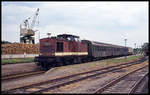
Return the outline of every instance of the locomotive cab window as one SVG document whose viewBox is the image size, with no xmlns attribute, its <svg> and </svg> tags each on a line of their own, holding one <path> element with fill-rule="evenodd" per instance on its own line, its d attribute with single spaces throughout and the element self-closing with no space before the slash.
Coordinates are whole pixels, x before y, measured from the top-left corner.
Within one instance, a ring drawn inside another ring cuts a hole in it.
<svg viewBox="0 0 150 95">
<path fill-rule="evenodd" d="M 57 52 L 63 52 L 63 42 L 57 42 Z"/>
</svg>

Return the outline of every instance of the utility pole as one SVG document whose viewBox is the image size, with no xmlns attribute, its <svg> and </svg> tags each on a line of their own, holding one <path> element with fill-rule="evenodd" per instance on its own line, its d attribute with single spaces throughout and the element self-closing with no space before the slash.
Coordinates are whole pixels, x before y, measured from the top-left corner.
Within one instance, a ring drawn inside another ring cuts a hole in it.
<svg viewBox="0 0 150 95">
<path fill-rule="evenodd" d="M 134 50 L 135 53 L 135 57 L 136 55 L 136 43 L 134 43 L 135 47 L 135 52 Z"/>
<path fill-rule="evenodd" d="M 137 47 L 137 54 L 139 54 L 139 44 Z"/>
<path fill-rule="evenodd" d="M 141 44 L 141 56 L 142 54 L 142 42 Z"/>
<path fill-rule="evenodd" d="M 125 59 L 126 57 L 127 51 L 126 47 L 126 43 L 127 39 L 123 39 L 125 40 Z"/>
</svg>

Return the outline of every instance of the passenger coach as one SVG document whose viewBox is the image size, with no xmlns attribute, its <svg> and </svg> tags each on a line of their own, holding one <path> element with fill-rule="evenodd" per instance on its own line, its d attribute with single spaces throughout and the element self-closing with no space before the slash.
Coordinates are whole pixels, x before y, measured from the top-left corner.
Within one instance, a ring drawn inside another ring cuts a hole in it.
<svg viewBox="0 0 150 95">
<path fill-rule="evenodd" d="M 109 57 L 113 57 L 122 56 L 126 54 L 127 56 L 128 54 L 128 48 L 121 46 L 109 44 L 100 42 L 85 40 L 83 40 L 81 41 L 88 44 L 88 54 L 89 58 L 94 59 L 99 59 Z"/>
</svg>

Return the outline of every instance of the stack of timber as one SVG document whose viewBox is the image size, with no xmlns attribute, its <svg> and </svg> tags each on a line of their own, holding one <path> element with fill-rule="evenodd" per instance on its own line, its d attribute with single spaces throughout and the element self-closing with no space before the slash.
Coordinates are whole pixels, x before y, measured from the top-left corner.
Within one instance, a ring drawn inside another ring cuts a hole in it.
<svg viewBox="0 0 150 95">
<path fill-rule="evenodd" d="M 2 51 L 2 54 L 25 54 L 23 53 L 30 54 L 38 54 L 38 44 L 31 44 L 17 43 L 13 43 L 11 44 L 2 44 L 2 49 L 1 47 Z"/>
</svg>

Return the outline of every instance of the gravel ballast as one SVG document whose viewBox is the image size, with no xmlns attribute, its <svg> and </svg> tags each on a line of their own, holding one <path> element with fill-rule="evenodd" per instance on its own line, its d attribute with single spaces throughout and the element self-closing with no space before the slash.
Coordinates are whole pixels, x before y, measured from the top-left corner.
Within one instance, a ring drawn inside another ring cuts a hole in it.
<svg viewBox="0 0 150 95">
<path fill-rule="evenodd" d="M 33 62 L 29 63 L 22 63 L 18 64 L 20 63 L 16 64 L 13 64 L 1 65 L 3 67 L 1 68 L 2 74 L 1 72 L 2 77 L 5 76 L 14 74 L 18 74 L 32 71 L 36 71 L 39 70 L 39 66 L 38 68 L 37 65 Z"/>
</svg>

